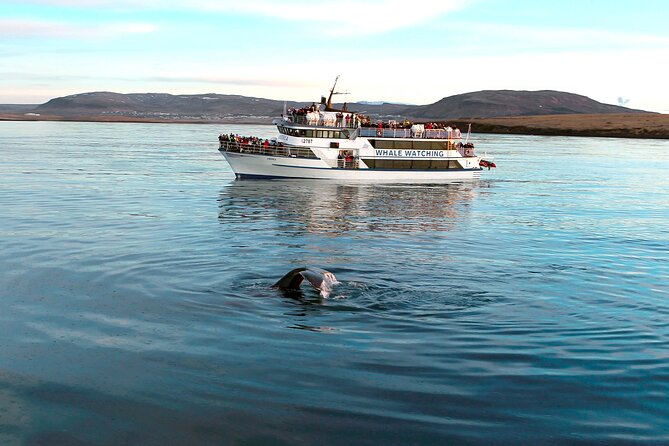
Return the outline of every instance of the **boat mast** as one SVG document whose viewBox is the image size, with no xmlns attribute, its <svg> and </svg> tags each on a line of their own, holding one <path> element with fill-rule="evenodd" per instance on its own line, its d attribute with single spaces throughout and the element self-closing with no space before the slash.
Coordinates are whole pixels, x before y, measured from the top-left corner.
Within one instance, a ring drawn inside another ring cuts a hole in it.
<svg viewBox="0 0 669 446">
<path fill-rule="evenodd" d="M 338 74 L 333 85 L 331 89 L 330 88 L 330 93 L 328 98 L 326 102 L 325 101 L 326 110 L 333 110 L 332 105 L 332 99 L 333 95 L 351 94 L 348 92 L 335 92 L 336 85 L 340 76 Z"/>
<path fill-rule="evenodd" d="M 331 89 L 330 88 L 330 92 L 326 105 L 327 108 L 331 108 L 332 106 L 332 97 L 335 93 L 334 92 L 337 82 L 340 76 L 341 75 L 337 75 L 333 85 Z"/>
</svg>

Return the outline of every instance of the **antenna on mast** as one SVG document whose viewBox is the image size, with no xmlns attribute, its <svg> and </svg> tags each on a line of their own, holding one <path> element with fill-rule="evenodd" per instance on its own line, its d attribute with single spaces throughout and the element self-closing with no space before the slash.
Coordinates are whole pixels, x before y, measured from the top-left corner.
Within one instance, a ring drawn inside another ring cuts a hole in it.
<svg viewBox="0 0 669 446">
<path fill-rule="evenodd" d="M 331 89 L 330 88 L 330 93 L 326 103 L 326 110 L 332 108 L 332 96 L 334 95 L 347 94 L 351 94 L 348 92 L 335 92 L 335 88 L 337 83 L 340 76 L 341 75 L 337 75 L 334 83 Z"/>
</svg>

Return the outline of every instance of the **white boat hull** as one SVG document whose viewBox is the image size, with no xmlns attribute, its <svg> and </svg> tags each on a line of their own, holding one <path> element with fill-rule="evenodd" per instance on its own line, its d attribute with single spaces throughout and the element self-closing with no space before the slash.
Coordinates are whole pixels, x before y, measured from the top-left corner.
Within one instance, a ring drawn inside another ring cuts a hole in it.
<svg viewBox="0 0 669 446">
<path fill-rule="evenodd" d="M 361 169 L 344 169 L 331 167 L 323 160 L 239 153 L 235 152 L 221 151 L 238 179 L 251 178 L 297 178 L 354 181 L 425 183 L 435 183 L 471 180 L 480 178 L 482 169 L 478 167 L 470 169 L 426 170 L 388 170 L 359 168 Z"/>
</svg>

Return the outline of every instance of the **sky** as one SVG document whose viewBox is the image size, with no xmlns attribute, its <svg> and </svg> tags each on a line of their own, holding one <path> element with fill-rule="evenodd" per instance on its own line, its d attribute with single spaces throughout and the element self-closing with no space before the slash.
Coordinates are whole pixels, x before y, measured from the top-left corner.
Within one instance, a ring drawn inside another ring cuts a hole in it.
<svg viewBox="0 0 669 446">
<path fill-rule="evenodd" d="M 283 100 L 318 101 L 340 74 L 337 90 L 350 93 L 337 99 L 344 101 L 381 101 L 427 105 L 451 95 L 487 89 L 556 90 L 585 95 L 602 102 L 669 114 L 669 25 L 669 0 L 619 0 L 368 0 L 281 0 L 0 0 L 0 104 L 42 103 L 54 97 L 93 91 L 112 91 L 121 93 L 234 94 Z"/>
</svg>

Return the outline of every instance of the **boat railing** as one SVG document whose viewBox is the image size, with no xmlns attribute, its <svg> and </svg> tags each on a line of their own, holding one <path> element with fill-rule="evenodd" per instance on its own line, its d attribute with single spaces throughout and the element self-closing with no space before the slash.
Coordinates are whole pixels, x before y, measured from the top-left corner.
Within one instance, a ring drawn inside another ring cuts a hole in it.
<svg viewBox="0 0 669 446">
<path fill-rule="evenodd" d="M 359 125 L 353 120 L 348 120 L 343 119 L 338 121 L 337 120 L 331 121 L 326 120 L 322 118 L 316 119 L 309 119 L 303 115 L 284 115 L 283 118 L 287 121 L 292 123 L 297 124 L 315 127 L 343 128 L 355 128 Z"/>
<path fill-rule="evenodd" d="M 414 138 L 437 139 L 447 139 L 453 141 L 457 141 L 461 140 L 461 136 L 456 136 L 455 132 L 444 129 L 428 129 L 415 131 L 409 128 L 386 128 L 362 127 L 361 130 L 360 136 L 365 137 L 394 138 Z"/>
<path fill-rule="evenodd" d="M 277 156 L 299 158 L 305 158 L 318 159 L 311 149 L 303 147 L 284 146 L 274 145 L 260 145 L 237 142 L 221 141 L 220 144 L 220 149 L 229 152 L 255 154 L 271 156 Z"/>
<path fill-rule="evenodd" d="M 359 159 L 356 157 L 351 160 L 341 159 L 337 159 L 337 167 L 343 169 L 358 169 L 359 167 Z"/>
<path fill-rule="evenodd" d="M 417 130 L 409 128 L 392 128 L 362 127 L 357 123 L 353 121 L 347 122 L 346 120 L 332 121 L 325 121 L 321 118 L 317 120 L 312 120 L 303 115 L 284 115 L 284 119 L 288 122 L 296 124 L 314 127 L 322 127 L 346 129 L 359 128 L 360 132 L 359 136 L 366 137 L 401 138 L 448 139 L 454 141 L 461 141 L 461 135 L 452 130 L 442 129 L 431 129 Z"/>
</svg>

